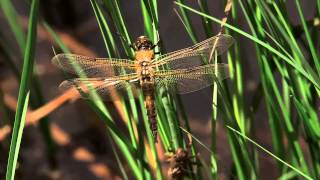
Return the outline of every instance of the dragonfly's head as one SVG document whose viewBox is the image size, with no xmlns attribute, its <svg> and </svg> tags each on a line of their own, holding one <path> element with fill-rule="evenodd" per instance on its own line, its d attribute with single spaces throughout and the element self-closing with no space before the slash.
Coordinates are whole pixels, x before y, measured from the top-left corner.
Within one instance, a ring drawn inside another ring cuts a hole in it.
<svg viewBox="0 0 320 180">
<path fill-rule="evenodd" d="M 136 50 L 151 50 L 155 47 L 154 45 L 148 37 L 144 36 L 139 36 L 136 41 L 133 45 L 133 48 Z"/>
</svg>

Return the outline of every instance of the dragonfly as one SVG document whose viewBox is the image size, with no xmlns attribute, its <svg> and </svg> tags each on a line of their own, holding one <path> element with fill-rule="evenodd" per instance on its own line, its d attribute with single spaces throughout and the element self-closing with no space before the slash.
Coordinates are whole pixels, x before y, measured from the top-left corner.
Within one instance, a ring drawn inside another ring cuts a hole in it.
<svg viewBox="0 0 320 180">
<path fill-rule="evenodd" d="M 86 75 L 86 78 L 76 78 L 63 81 L 60 85 L 60 89 L 64 90 L 75 89 L 79 93 L 81 97 L 87 98 L 89 93 L 89 89 L 85 84 L 90 84 L 102 98 L 111 99 L 114 97 L 114 92 L 119 92 L 120 95 L 130 89 L 140 89 L 143 95 L 152 134 L 157 143 L 157 123 L 156 118 L 155 95 L 159 89 L 164 88 L 169 92 L 180 94 L 184 94 L 197 91 L 209 86 L 218 81 L 225 79 L 229 76 L 228 69 L 228 64 L 221 63 L 209 64 L 205 61 L 211 58 L 213 51 L 217 56 L 226 51 L 235 42 L 231 35 L 224 34 L 219 34 L 189 47 L 155 57 L 155 48 L 158 44 L 154 44 L 147 36 L 141 36 L 130 46 L 135 50 L 134 59 L 100 58 L 90 57 L 74 54 L 68 54 L 64 53 L 55 55 L 52 59 L 52 63 L 66 72 L 78 75 L 82 73 Z M 76 69 L 76 65 L 81 68 Z"/>
</svg>

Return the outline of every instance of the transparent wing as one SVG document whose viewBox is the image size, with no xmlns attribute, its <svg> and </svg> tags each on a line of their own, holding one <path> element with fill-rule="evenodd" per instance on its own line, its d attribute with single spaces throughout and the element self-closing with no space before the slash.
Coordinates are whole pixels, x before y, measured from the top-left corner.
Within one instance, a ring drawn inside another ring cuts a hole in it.
<svg viewBox="0 0 320 180">
<path fill-rule="evenodd" d="M 84 56 L 73 54 L 59 54 L 55 56 L 54 56 L 52 60 L 53 64 L 54 64 L 58 67 L 67 72 L 75 74 L 84 73 L 89 77 L 107 77 L 119 75 L 123 74 L 127 74 L 135 72 L 135 65 L 133 61 L 126 59 L 103 58 L 97 58 Z M 76 66 L 80 67 L 79 71 L 79 73 L 75 67 Z"/>
<path fill-rule="evenodd" d="M 229 77 L 228 66 L 227 64 L 209 64 L 207 65 L 201 66 L 193 68 L 174 70 L 161 70 L 155 72 L 155 80 L 156 88 L 166 87 L 169 91 L 181 94 L 184 94 L 200 90 L 213 84 L 217 80 L 222 80 Z"/>
<path fill-rule="evenodd" d="M 168 69 L 180 69 L 192 67 L 197 66 L 204 65 L 204 60 L 208 60 L 213 49 L 218 55 L 223 53 L 224 52 L 231 46 L 234 41 L 234 40 L 231 35 L 222 34 L 221 35 L 215 36 L 196 44 L 193 46 L 163 55 L 153 60 L 152 65 L 154 67 L 159 67 L 163 65 Z"/>
<path fill-rule="evenodd" d="M 132 75 L 130 79 L 126 78 L 108 78 L 110 79 L 102 78 L 77 78 L 63 81 L 58 88 L 62 91 L 71 90 L 73 90 L 76 95 L 82 98 L 88 98 L 91 96 L 90 92 L 90 88 L 95 89 L 95 90 L 100 97 L 104 100 L 109 101 L 113 101 L 118 100 L 121 98 L 125 98 L 125 99 L 129 98 L 127 92 L 128 90 L 132 90 L 133 94 L 133 98 L 137 96 L 138 92 L 137 86 L 139 85 L 139 82 L 135 75 Z"/>
</svg>

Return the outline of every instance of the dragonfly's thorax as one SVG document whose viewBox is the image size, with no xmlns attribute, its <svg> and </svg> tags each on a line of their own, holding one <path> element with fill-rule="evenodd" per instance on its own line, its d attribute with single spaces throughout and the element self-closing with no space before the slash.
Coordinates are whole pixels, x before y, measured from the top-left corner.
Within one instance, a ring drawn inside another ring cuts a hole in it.
<svg viewBox="0 0 320 180">
<path fill-rule="evenodd" d="M 144 84 L 153 84 L 154 82 L 154 71 L 152 67 L 150 66 L 150 62 L 148 61 L 141 61 L 140 64 L 140 69 L 139 71 L 141 72 L 138 72 L 140 76 L 140 83 L 143 87 Z"/>
<path fill-rule="evenodd" d="M 136 62 L 137 60 L 140 64 L 141 61 L 147 61 L 151 62 L 151 61 L 154 57 L 154 51 L 152 50 L 139 50 L 135 52 L 135 56 Z"/>
<path fill-rule="evenodd" d="M 141 51 L 136 51 L 135 58 L 136 56 L 137 67 L 138 65 L 137 74 L 139 75 L 140 79 L 140 85 L 142 86 L 146 86 L 146 84 L 153 84 L 154 82 L 154 70 L 152 66 L 151 68 L 151 62 L 153 58 L 154 54 L 155 53 L 151 50 L 139 50 Z"/>
</svg>

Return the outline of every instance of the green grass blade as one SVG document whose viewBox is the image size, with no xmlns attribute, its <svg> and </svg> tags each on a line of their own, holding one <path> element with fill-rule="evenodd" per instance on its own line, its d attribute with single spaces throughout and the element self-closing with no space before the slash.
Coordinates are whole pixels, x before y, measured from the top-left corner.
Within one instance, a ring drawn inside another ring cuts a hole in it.
<svg viewBox="0 0 320 180">
<path fill-rule="evenodd" d="M 192 39 L 193 44 L 194 43 L 198 42 L 198 38 L 197 37 L 194 29 L 192 25 L 191 24 L 190 18 L 188 14 L 185 10 L 185 9 L 179 6 L 179 9 L 181 13 L 182 20 L 185 25 L 185 26 L 187 29 L 187 31 L 189 35 Z M 175 3 L 181 4 L 185 2 L 183 0 L 179 0 Z"/>
<path fill-rule="evenodd" d="M 211 148 L 213 152 L 211 155 L 211 169 L 210 167 L 211 173 L 211 178 L 213 179 L 217 179 L 218 175 L 217 156 L 217 150 L 216 143 L 217 138 L 216 137 L 217 135 L 216 128 L 218 113 L 218 86 L 216 82 L 213 85 L 213 89 L 212 93 L 213 95 L 212 104 L 212 108 L 211 127 Z M 215 52 L 214 64 L 217 64 L 218 60 L 217 55 Z"/>
<path fill-rule="evenodd" d="M 140 0 L 140 1 L 144 23 L 145 34 L 150 38 L 152 38 L 154 36 L 153 31 L 153 25 L 152 23 L 156 21 L 156 19 L 154 9 L 152 6 L 152 3 L 149 1 L 144 0 Z M 157 22 L 156 24 L 158 24 Z"/>
<path fill-rule="evenodd" d="M 90 1 L 96 17 L 99 27 L 101 34 L 103 38 L 106 49 L 109 56 L 110 57 L 116 57 L 120 58 L 120 54 L 115 42 L 115 40 L 112 34 L 109 26 L 105 18 L 105 14 L 103 12 L 101 8 L 96 1 L 97 0 L 92 0 Z"/>
<path fill-rule="evenodd" d="M 11 1 L 12 0 L 1 0 L 0 3 L 0 7 L 1 7 L 3 12 L 7 19 L 11 29 L 21 50 L 22 54 L 25 49 L 25 35 L 19 21 L 19 16 L 18 18 L 17 13 Z"/>
<path fill-rule="evenodd" d="M 9 0 L 0 1 L 0 5 L 5 15 L 6 19 L 15 38 L 23 55 L 26 45 L 26 40 L 22 25 L 19 21 L 20 17 L 16 11 L 11 1 Z M 31 94 L 30 102 L 31 108 L 35 109 L 39 107 L 45 103 L 41 90 L 40 84 L 41 84 L 39 79 L 37 75 L 37 68 L 35 64 L 33 71 L 32 80 L 30 87 L 32 96 Z M 50 166 L 53 167 L 55 166 L 55 159 L 53 158 L 55 151 L 55 145 L 51 136 L 49 125 L 49 120 L 46 118 L 42 118 L 39 124 L 40 129 L 45 141 L 48 157 L 49 155 Z M 14 63 L 12 63 L 9 57 L 8 62 L 14 72 L 18 69 L 14 67 Z M 19 82 L 20 80 L 20 75 L 16 75 Z M 7 47 L 10 44 L 6 44 Z M 7 49 L 8 47 L 4 48 Z"/>
<path fill-rule="evenodd" d="M 29 90 L 23 100 L 24 102 L 25 103 L 21 105 L 19 109 L 17 109 L 17 113 L 19 113 L 19 116 L 20 120 L 15 120 L 11 141 L 10 147 L 8 160 L 7 167 L 6 179 L 9 180 L 13 180 L 15 175 L 15 171 L 17 167 L 17 164 L 19 153 L 23 132 L 26 116 L 26 114 L 28 110 L 29 99 L 30 95 L 30 91 Z"/>
<path fill-rule="evenodd" d="M 227 131 L 228 142 L 229 144 L 231 153 L 233 158 L 236 171 L 239 178 L 240 179 L 245 179 L 248 177 L 255 178 L 257 177 L 257 173 L 255 167 L 254 168 L 254 163 L 251 159 L 250 151 L 246 143 L 232 134 Z M 221 109 L 221 115 L 223 115 L 225 124 L 234 127 L 238 129 L 239 128 L 235 120 L 235 115 L 234 115 L 232 106 L 232 102 L 229 95 L 227 94 L 228 92 L 225 86 L 223 86 L 216 78 L 215 80 L 217 87 L 219 96 L 222 100 L 220 102 L 222 108 Z"/>
<path fill-rule="evenodd" d="M 305 33 L 304 33 L 306 37 L 311 53 L 312 57 L 313 60 L 317 71 L 320 76 L 320 68 L 319 55 L 317 54 L 317 50 L 316 50 L 313 42 L 309 31 L 307 25 L 305 18 L 302 11 L 301 5 L 299 0 L 295 0 L 300 19 Z"/>
<path fill-rule="evenodd" d="M 112 151 L 116 159 L 117 163 L 119 166 L 122 176 L 124 180 L 128 180 L 128 176 L 123 165 L 119 156 L 116 150 L 116 148 L 109 133 L 107 133 L 108 137 L 109 141 L 110 140 Z"/>
<path fill-rule="evenodd" d="M 202 24 L 204 28 L 205 32 L 205 33 L 207 37 L 208 38 L 214 35 L 213 32 L 212 28 L 212 24 L 210 20 L 204 17 L 202 17 Z M 206 13 L 204 14 L 209 14 L 209 11 L 207 1 L 202 0 L 198 0 L 198 4 L 200 8 L 201 12 Z"/>
<path fill-rule="evenodd" d="M 21 79 L 19 90 L 18 100 L 17 107 L 14 124 L 12 135 L 10 148 L 8 162 L 7 167 L 6 180 L 13 180 L 14 178 L 17 161 L 18 158 L 20 145 L 24 126 L 25 118 L 29 100 L 29 86 L 31 79 L 32 74 L 35 55 L 36 40 L 37 34 L 37 27 L 39 0 L 33 0 L 31 6 L 30 16 L 29 20 L 28 33 L 27 37 L 26 48 L 24 52 L 24 60 Z"/>
<path fill-rule="evenodd" d="M 133 58 L 133 49 L 129 46 L 132 44 L 130 35 L 129 35 L 124 18 L 123 19 L 122 13 L 120 9 L 120 7 L 117 1 L 111 1 L 103 0 L 103 3 L 105 8 L 110 15 L 110 16 L 115 27 L 120 37 L 122 44 L 123 47 L 127 56 Z"/>
<path fill-rule="evenodd" d="M 132 170 L 133 173 L 137 179 L 142 179 L 143 175 L 142 173 L 141 175 L 141 170 L 138 165 L 135 158 L 133 149 L 132 145 L 130 145 L 130 143 L 119 130 L 114 124 L 102 101 L 96 102 L 98 101 L 87 101 L 90 106 L 97 114 L 106 124 L 111 135 L 113 139 L 117 145 L 122 154 L 127 161 L 129 166 Z"/>
<path fill-rule="evenodd" d="M 107 40 L 111 38 L 109 38 L 107 39 L 108 34 L 110 34 L 110 30 L 108 25 L 104 18 L 101 10 L 99 6 L 95 0 L 90 0 L 91 5 L 97 20 L 101 34 L 103 38 L 104 43 L 106 48 L 107 53 L 109 57 L 114 57 L 114 54 L 112 50 L 111 52 L 111 47 L 109 41 Z"/>
<path fill-rule="evenodd" d="M 271 152 L 266 149 L 251 139 L 242 133 L 233 128 L 229 126 L 227 126 L 227 128 L 240 136 L 251 143 L 258 148 L 262 150 L 275 159 L 280 162 L 287 166 L 302 176 L 307 179 L 312 180 L 312 178 L 306 174 L 304 172 L 293 166 L 288 163 L 275 155 Z"/>
<path fill-rule="evenodd" d="M 319 179 L 320 177 L 320 163 L 319 165 L 320 159 L 320 153 L 319 155 L 320 149 L 319 148 L 318 142 L 320 138 L 320 127 L 319 120 L 317 116 L 317 112 L 313 111 L 313 108 L 307 105 L 305 101 L 301 101 L 301 102 L 296 98 L 294 98 L 294 103 L 298 112 L 298 114 L 302 122 L 301 123 L 303 124 L 306 136 L 305 138 L 308 143 L 310 154 L 312 158 L 313 171 L 315 179 Z"/>
</svg>

